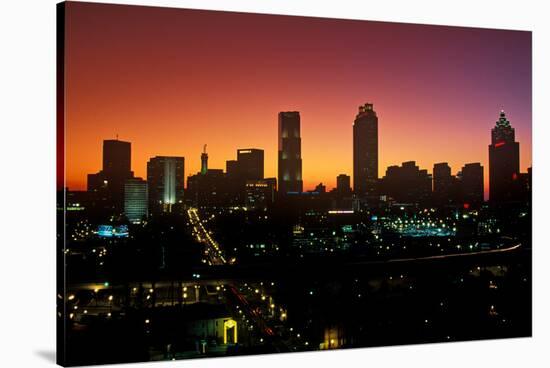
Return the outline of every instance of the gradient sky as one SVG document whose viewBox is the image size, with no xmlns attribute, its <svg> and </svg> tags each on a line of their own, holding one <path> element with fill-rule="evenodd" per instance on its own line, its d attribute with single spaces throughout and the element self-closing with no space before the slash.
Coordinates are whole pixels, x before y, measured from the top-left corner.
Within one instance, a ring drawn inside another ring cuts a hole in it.
<svg viewBox="0 0 550 368">
<path fill-rule="evenodd" d="M 137 176 L 146 177 L 146 160 L 155 155 L 185 156 L 185 176 L 199 172 L 202 146 L 208 143 L 209 167 L 225 169 L 225 161 L 236 158 L 236 148 L 260 148 L 265 150 L 265 177 L 275 177 L 277 170 L 277 112 L 291 110 L 300 110 L 304 189 L 311 189 L 321 181 L 331 189 L 339 173 L 352 174 L 352 124 L 360 104 L 372 102 L 379 118 L 379 175 L 383 176 L 387 166 L 411 160 L 431 173 L 434 162 L 449 162 L 454 175 L 467 162 L 482 162 L 487 183 L 490 133 L 501 109 L 505 110 L 520 142 L 521 171 L 531 166 L 531 32 L 510 31 L 221 12 L 80 3 L 68 3 L 66 15 L 66 175 L 69 189 L 86 189 L 86 174 L 100 171 L 102 140 L 116 138 L 132 142 L 132 168 Z"/>
</svg>

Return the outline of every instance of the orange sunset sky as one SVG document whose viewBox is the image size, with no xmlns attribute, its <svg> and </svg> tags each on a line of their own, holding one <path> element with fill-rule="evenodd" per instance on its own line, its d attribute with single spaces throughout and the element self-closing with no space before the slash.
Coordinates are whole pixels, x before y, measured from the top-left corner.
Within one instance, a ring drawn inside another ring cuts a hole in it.
<svg viewBox="0 0 550 368">
<path fill-rule="evenodd" d="M 332 189 L 339 173 L 352 174 L 352 124 L 359 105 L 371 101 L 379 117 L 379 175 L 383 176 L 387 166 L 411 160 L 431 172 L 434 162 L 449 162 L 454 175 L 467 162 L 482 162 L 487 183 L 490 133 L 501 109 L 505 110 L 520 143 L 521 171 L 531 165 L 531 33 L 523 32 L 359 21 L 79 3 L 68 3 L 66 17 L 65 95 L 66 109 L 66 184 L 71 190 L 86 189 L 86 174 L 101 170 L 102 140 L 116 138 L 132 142 L 132 168 L 136 176 L 146 177 L 146 161 L 156 155 L 185 156 L 185 176 L 199 172 L 202 145 L 208 144 L 209 168 L 225 168 L 225 161 L 236 158 L 236 148 L 260 148 L 265 150 L 265 176 L 277 177 L 277 115 L 279 111 L 300 110 L 304 189 L 311 189 L 321 181 Z"/>
</svg>

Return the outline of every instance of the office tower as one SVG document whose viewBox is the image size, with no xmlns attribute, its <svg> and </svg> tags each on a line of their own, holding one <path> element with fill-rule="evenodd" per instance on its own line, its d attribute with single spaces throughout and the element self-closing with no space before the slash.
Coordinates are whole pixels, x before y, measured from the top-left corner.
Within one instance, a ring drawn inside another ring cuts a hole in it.
<svg viewBox="0 0 550 368">
<path fill-rule="evenodd" d="M 484 181 L 483 166 L 479 163 L 468 163 L 461 169 L 461 185 L 462 201 L 472 206 L 478 207 L 483 203 L 484 189 Z"/>
<path fill-rule="evenodd" d="M 511 127 L 510 123 L 507 119 L 504 111 L 501 111 L 499 119 L 491 132 L 491 143 L 489 146 L 489 200 L 493 203 L 499 203 L 508 202 L 514 200 L 514 181 L 517 177 L 519 173 L 519 143 L 515 141 L 515 130 Z"/>
<path fill-rule="evenodd" d="M 171 212 L 174 207 L 183 203 L 184 189 L 184 157 L 176 157 L 158 156 L 150 159 L 147 164 L 147 178 L 149 189 L 149 208 L 151 212 Z"/>
<path fill-rule="evenodd" d="M 140 178 L 131 178 L 126 180 L 124 187 L 124 212 L 130 223 L 139 223 L 147 217 L 148 211 L 148 193 L 147 182 Z"/>
<path fill-rule="evenodd" d="M 248 210 L 257 209 L 264 210 L 274 203 L 275 199 L 276 183 L 276 178 L 267 178 L 265 179 L 251 180 L 247 180 L 245 184 L 245 205 Z"/>
<path fill-rule="evenodd" d="M 367 103 L 359 107 L 359 111 L 355 119 L 353 127 L 353 178 L 354 192 L 360 196 L 367 195 L 374 195 L 376 190 L 376 184 L 378 180 L 378 118 L 371 103 Z"/>
<path fill-rule="evenodd" d="M 422 203 L 427 201 L 430 197 L 432 185 L 432 178 L 425 169 L 421 170 L 415 163 L 415 161 L 403 162 L 401 167 L 397 166 L 388 166 L 385 177 L 381 181 L 380 193 L 390 196 L 394 200 L 401 203 Z"/>
<path fill-rule="evenodd" d="M 291 192 L 303 192 L 302 169 L 301 147 L 300 128 L 300 116 L 298 111 L 291 112 L 280 112 L 278 116 L 278 180 L 279 192 L 283 194 Z"/>
<path fill-rule="evenodd" d="M 202 174 L 202 172 L 188 177 L 187 182 L 187 193 L 188 199 L 193 206 L 202 207 L 223 207 L 232 204 L 230 196 L 231 194 L 227 184 L 227 179 L 222 169 L 208 169 L 206 173 Z"/>
<path fill-rule="evenodd" d="M 226 161 L 226 188 L 229 198 L 233 205 L 240 206 L 245 205 L 246 197 L 246 182 L 249 180 L 259 180 L 264 178 L 264 151 L 260 149 L 249 148 L 247 149 L 237 149 L 237 160 L 230 160 Z"/>
<path fill-rule="evenodd" d="M 349 175 L 343 174 L 341 174 L 337 176 L 336 181 L 337 185 L 336 186 L 336 192 L 339 194 L 347 194 L 351 193 L 351 179 Z"/>
<path fill-rule="evenodd" d="M 226 163 L 226 173 L 229 178 L 237 178 L 238 174 L 238 164 L 237 160 L 227 160 Z"/>
<path fill-rule="evenodd" d="M 455 178 L 451 175 L 451 169 L 447 162 L 434 164 L 433 171 L 433 198 L 436 203 L 441 205 L 447 203 L 451 202 L 453 198 L 452 194 L 454 181 Z"/>
<path fill-rule="evenodd" d="M 263 179 L 264 175 L 264 150 L 259 149 L 250 148 L 252 149 L 237 149 L 237 166 L 238 176 L 245 180 L 252 180 Z"/>
<path fill-rule="evenodd" d="M 207 145 L 205 144 L 203 148 L 203 151 L 201 155 L 201 174 L 206 174 L 208 170 L 208 155 L 206 151 L 206 149 Z"/>
<path fill-rule="evenodd" d="M 109 175 L 119 175 L 130 172 L 131 168 L 131 143 L 117 140 L 104 140 L 103 145 L 103 171 Z"/>
<path fill-rule="evenodd" d="M 97 197 L 99 201 L 103 202 L 105 207 L 113 209 L 118 212 L 123 210 L 124 200 L 124 184 L 126 180 L 133 177 L 133 173 L 131 170 L 131 143 L 117 140 L 103 140 L 103 166 L 101 171 L 95 174 L 88 174 L 87 188 L 89 192 L 93 192 Z"/>
</svg>

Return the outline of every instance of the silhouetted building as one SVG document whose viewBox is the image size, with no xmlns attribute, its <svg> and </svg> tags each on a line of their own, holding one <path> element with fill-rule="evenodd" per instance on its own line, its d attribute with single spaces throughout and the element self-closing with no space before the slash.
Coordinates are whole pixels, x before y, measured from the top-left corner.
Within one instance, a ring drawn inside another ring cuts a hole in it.
<svg viewBox="0 0 550 368">
<path fill-rule="evenodd" d="M 208 155 L 206 151 L 206 149 L 207 145 L 205 144 L 203 148 L 203 151 L 201 155 L 201 174 L 206 174 L 208 170 Z"/>
<path fill-rule="evenodd" d="M 456 176 L 451 175 L 451 169 L 447 162 L 442 163 L 435 163 L 433 169 L 433 199 L 435 204 L 442 205 L 455 204 L 458 200 L 460 196 L 460 184 Z"/>
<path fill-rule="evenodd" d="M 188 198 L 192 205 L 200 207 L 222 207 L 231 204 L 229 196 L 226 177 L 222 169 L 208 169 L 205 174 L 200 173 L 188 177 L 187 182 L 187 192 Z"/>
<path fill-rule="evenodd" d="M 276 178 L 267 178 L 265 179 L 251 180 L 247 180 L 245 184 L 246 197 L 245 198 L 245 205 L 249 210 L 254 209 L 266 209 L 273 204 L 275 200 L 276 184 Z"/>
<path fill-rule="evenodd" d="M 238 176 L 238 164 L 237 160 L 227 160 L 226 163 L 226 174 L 228 178 L 237 178 Z"/>
<path fill-rule="evenodd" d="M 254 180 L 263 179 L 264 175 L 264 150 L 259 149 L 250 148 L 252 149 L 237 149 L 237 169 L 239 176 L 246 180 Z"/>
<path fill-rule="evenodd" d="M 149 189 L 149 208 L 152 213 L 165 212 L 172 212 L 175 208 L 182 205 L 184 194 L 184 182 L 185 178 L 184 165 L 185 162 L 184 157 L 157 156 L 150 159 L 147 164 L 147 178 Z"/>
<path fill-rule="evenodd" d="M 95 174 L 88 174 L 87 189 L 95 194 L 104 204 L 104 208 L 110 208 L 118 212 L 123 210 L 124 200 L 124 184 L 126 180 L 133 177 L 133 173 L 131 170 L 131 143 L 117 140 L 103 140 L 103 166 L 101 171 Z"/>
<path fill-rule="evenodd" d="M 422 203 L 430 199 L 432 184 L 432 178 L 425 169 L 421 170 L 416 166 L 415 161 L 403 162 L 401 167 L 397 166 L 388 166 L 385 177 L 381 181 L 381 193 L 391 197 L 394 200 L 401 203 Z"/>
<path fill-rule="evenodd" d="M 345 195 L 351 193 L 351 179 L 349 175 L 343 174 L 341 174 L 337 176 L 336 181 L 336 192 L 340 195 Z"/>
<path fill-rule="evenodd" d="M 511 126 L 505 115 L 504 111 L 501 111 L 500 117 L 491 133 L 491 143 L 489 146 L 489 200 L 493 203 L 502 203 L 515 200 L 514 195 L 514 180 L 518 177 L 519 171 L 519 143 L 515 141 L 515 130 Z"/>
<path fill-rule="evenodd" d="M 264 151 L 260 149 L 251 148 L 249 149 L 237 149 L 237 160 L 230 160 L 226 161 L 226 178 L 227 192 L 229 196 L 229 200 L 233 205 L 240 206 L 245 205 L 246 197 L 246 182 L 250 180 L 253 181 L 263 179 L 264 175 Z"/>
<path fill-rule="evenodd" d="M 320 183 L 315 187 L 314 191 L 318 193 L 322 194 L 326 193 L 326 186 L 321 183 Z"/>
<path fill-rule="evenodd" d="M 378 118 L 371 103 L 367 103 L 359 107 L 359 111 L 355 119 L 353 127 L 353 189 L 356 194 L 361 195 L 374 195 L 378 178 Z"/>
<path fill-rule="evenodd" d="M 131 172 L 131 143 L 117 140 L 104 140 L 103 145 L 103 171 L 108 175 L 119 175 L 122 173 L 126 174 Z"/>
<path fill-rule="evenodd" d="M 140 178 L 132 178 L 126 180 L 124 187 L 124 212 L 130 223 L 139 223 L 148 216 L 148 191 L 147 182 Z"/>
<path fill-rule="evenodd" d="M 479 163 L 468 163 L 461 169 L 461 186 L 462 202 L 478 207 L 483 203 L 484 191 L 484 179 L 483 166 Z"/>
<path fill-rule="evenodd" d="M 452 183 L 451 167 L 445 162 L 443 163 L 438 163 L 434 164 L 433 171 L 433 190 L 434 196 L 438 199 L 449 198 L 450 190 Z"/>
<path fill-rule="evenodd" d="M 528 173 L 520 173 L 515 177 L 513 185 L 514 197 L 519 201 L 530 203 L 531 201 L 532 174 L 532 168 L 528 168 Z"/>
<path fill-rule="evenodd" d="M 339 174 L 336 179 L 336 187 L 330 192 L 331 196 L 331 209 L 336 210 L 343 210 L 348 211 L 352 209 L 353 205 L 352 191 L 351 184 L 351 179 L 349 175 L 343 174 Z"/>
<path fill-rule="evenodd" d="M 302 169 L 301 147 L 300 128 L 300 117 L 299 112 L 280 112 L 278 116 L 278 178 L 279 192 L 283 194 L 290 192 L 303 192 Z"/>
</svg>

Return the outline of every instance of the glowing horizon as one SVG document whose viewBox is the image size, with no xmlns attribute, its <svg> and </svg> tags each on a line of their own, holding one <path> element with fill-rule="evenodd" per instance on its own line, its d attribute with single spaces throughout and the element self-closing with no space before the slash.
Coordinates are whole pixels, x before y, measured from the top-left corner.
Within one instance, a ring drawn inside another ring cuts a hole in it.
<svg viewBox="0 0 550 368">
<path fill-rule="evenodd" d="M 379 120 L 379 177 L 384 176 L 387 167 L 411 160 L 431 174 L 435 162 L 448 162 L 454 175 L 467 163 L 480 162 L 484 167 L 485 193 L 488 189 L 488 148 L 491 133 L 501 109 L 505 110 L 520 144 L 520 168 L 523 173 L 531 166 L 531 34 L 527 32 L 360 21 L 80 3 L 67 3 L 66 75 L 66 185 L 72 190 L 86 189 L 86 175 L 101 170 L 102 140 L 116 137 L 132 143 L 132 169 L 137 177 L 146 177 L 146 162 L 153 156 L 185 156 L 185 178 L 200 171 L 200 156 L 203 144 L 208 144 L 209 167 L 225 169 L 225 161 L 235 159 L 238 148 L 259 148 L 265 151 L 265 177 L 277 177 L 277 114 L 281 111 L 300 111 L 304 190 L 311 190 L 321 181 L 330 191 L 340 173 L 352 176 L 352 126 L 359 105 L 372 101 Z"/>
</svg>

